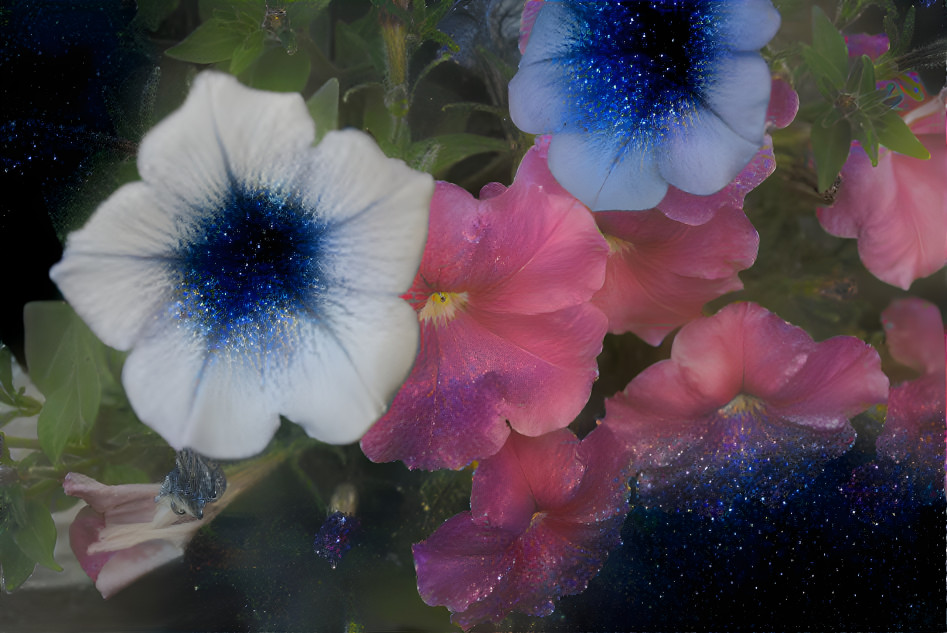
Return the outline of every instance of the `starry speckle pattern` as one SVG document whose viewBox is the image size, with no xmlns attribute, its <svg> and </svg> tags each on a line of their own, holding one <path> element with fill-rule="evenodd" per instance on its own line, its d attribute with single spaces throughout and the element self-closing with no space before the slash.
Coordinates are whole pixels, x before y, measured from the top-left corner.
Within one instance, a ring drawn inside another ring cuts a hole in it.
<svg viewBox="0 0 947 633">
<path fill-rule="evenodd" d="M 614 129 L 614 137 L 643 148 L 665 134 L 670 126 L 696 109 L 702 102 L 702 94 L 709 86 L 710 72 L 723 49 L 719 42 L 720 3 L 685 0 L 654 2 L 624 0 L 616 2 L 574 2 L 569 4 L 575 19 L 571 35 L 566 41 L 566 52 L 560 60 L 575 78 L 567 97 L 575 119 L 589 132 L 601 132 Z"/>
<path fill-rule="evenodd" d="M 205 341 L 210 350 L 282 345 L 289 338 L 280 335 L 280 330 L 290 327 L 297 316 L 317 314 L 326 289 L 326 224 L 291 198 L 275 190 L 248 191 L 236 189 L 218 207 L 205 214 L 170 260 L 169 267 L 176 280 L 176 299 L 172 305 L 176 317 L 189 324 Z"/>
</svg>

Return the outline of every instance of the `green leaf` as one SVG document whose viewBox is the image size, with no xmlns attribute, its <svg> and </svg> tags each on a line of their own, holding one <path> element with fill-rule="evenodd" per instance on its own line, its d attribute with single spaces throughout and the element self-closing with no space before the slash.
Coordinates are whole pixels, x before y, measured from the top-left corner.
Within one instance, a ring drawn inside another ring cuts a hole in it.
<svg viewBox="0 0 947 633">
<path fill-rule="evenodd" d="M 847 120 L 841 119 L 826 129 L 815 124 L 812 128 L 812 142 L 817 174 L 818 188 L 819 192 L 827 191 L 834 183 L 849 154 L 852 135 L 851 128 Z"/>
<path fill-rule="evenodd" d="M 12 591 L 22 585 L 33 573 L 36 563 L 33 559 L 26 555 L 15 542 L 11 534 L 0 534 L 0 584 L 5 591 Z"/>
<path fill-rule="evenodd" d="M 242 72 L 262 54 L 264 49 L 265 32 L 261 30 L 252 31 L 234 50 L 230 66 L 230 73 L 236 75 Z"/>
<path fill-rule="evenodd" d="M 15 542 L 24 553 L 38 563 L 55 571 L 62 571 L 61 567 L 55 561 L 53 555 L 57 537 L 56 527 L 50 512 L 43 502 L 36 499 L 27 502 L 27 522 L 19 527 L 14 537 Z"/>
<path fill-rule="evenodd" d="M 165 51 L 168 56 L 184 61 L 205 64 L 226 61 L 232 57 L 236 48 L 241 45 L 247 35 L 247 29 L 236 22 L 225 22 L 215 19 L 203 23 L 183 41 Z"/>
<path fill-rule="evenodd" d="M 103 468 L 101 478 L 101 482 L 108 485 L 114 485 L 134 483 L 151 483 L 151 479 L 148 474 L 144 470 L 128 464 L 116 464 L 108 463 Z"/>
<path fill-rule="evenodd" d="M 138 11 L 132 22 L 152 32 L 156 31 L 164 20 L 178 7 L 180 0 L 138 0 L 137 5 Z"/>
<path fill-rule="evenodd" d="M 107 349 L 92 333 L 65 302 L 30 302 L 24 309 L 26 357 L 32 380 L 47 398 L 40 415 L 37 430 L 41 447 L 52 462 L 57 462 L 65 445 L 71 440 L 83 440 L 90 433 L 100 405 L 102 390 L 102 375 L 107 373 Z"/>
<path fill-rule="evenodd" d="M 860 63 L 857 69 L 857 90 L 860 95 L 870 95 L 876 92 L 876 80 L 873 61 L 868 56 L 863 54 L 860 59 Z"/>
<path fill-rule="evenodd" d="M 848 55 L 847 46 L 842 35 L 825 14 L 819 6 L 813 6 L 812 13 L 812 48 L 823 61 L 819 66 L 819 71 L 838 86 L 844 85 L 845 79 L 848 73 Z"/>
<path fill-rule="evenodd" d="M 506 140 L 465 133 L 443 135 L 426 139 L 412 144 L 408 151 L 406 162 L 415 167 L 437 175 L 465 158 L 482 153 L 508 151 L 510 146 Z"/>
<path fill-rule="evenodd" d="M 316 136 L 315 140 L 316 144 L 321 140 L 327 131 L 338 129 L 339 109 L 339 80 L 333 77 L 326 82 L 317 92 L 313 94 L 307 102 L 309 112 L 315 123 Z"/>
<path fill-rule="evenodd" d="M 0 343 L 0 402 L 13 405 L 13 395 L 15 391 L 13 384 L 12 370 L 13 356 L 9 349 Z"/>
<path fill-rule="evenodd" d="M 930 154 L 926 147 L 920 142 L 900 116 L 894 111 L 889 111 L 876 121 L 876 131 L 880 143 L 893 151 L 912 157 L 925 160 L 930 158 Z"/>
<path fill-rule="evenodd" d="M 262 55 L 240 76 L 249 86 L 262 90 L 267 90 L 281 92 L 300 92 L 304 89 L 309 77 L 311 63 L 308 55 L 302 52 L 290 55 L 282 47 L 272 46 L 266 48 Z"/>
</svg>

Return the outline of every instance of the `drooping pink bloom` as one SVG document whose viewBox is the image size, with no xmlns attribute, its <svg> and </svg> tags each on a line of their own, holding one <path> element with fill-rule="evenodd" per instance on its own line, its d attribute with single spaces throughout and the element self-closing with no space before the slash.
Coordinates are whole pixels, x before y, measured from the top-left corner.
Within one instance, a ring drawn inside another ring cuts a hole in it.
<svg viewBox="0 0 947 633">
<path fill-rule="evenodd" d="M 947 425 L 945 421 L 947 369 L 945 365 L 944 326 L 940 312 L 935 305 L 917 298 L 908 298 L 893 302 L 882 314 L 889 352 L 895 360 L 920 372 L 920 377 L 892 387 L 884 427 L 876 443 L 879 457 L 891 459 L 907 469 L 906 474 L 912 481 L 919 497 L 940 497 L 945 493 L 943 488 L 938 489 L 945 472 L 945 436 Z M 926 490 L 928 494 L 921 493 L 919 489 Z"/>
<path fill-rule="evenodd" d="M 626 442 L 639 475 L 639 492 L 645 502 L 665 507 L 690 509 L 709 514 L 723 514 L 739 501 L 750 497 L 766 504 L 780 501 L 819 472 L 826 461 L 847 451 L 855 437 L 849 419 L 869 406 L 886 401 L 889 381 L 882 372 L 877 351 L 854 337 L 840 336 L 816 344 L 807 333 L 752 302 L 727 305 L 715 315 L 690 322 L 676 335 L 669 360 L 658 362 L 637 375 L 623 392 L 606 401 L 605 424 Z"/>
<path fill-rule="evenodd" d="M 603 313 L 587 301 L 602 285 L 608 248 L 588 210 L 556 184 L 535 148 L 528 152 L 511 187 L 488 185 L 479 201 L 455 184 L 438 183 L 432 203 L 428 243 L 418 275 L 408 296 L 421 322 L 421 347 L 411 374 L 396 396 L 388 413 L 371 428 L 360 443 L 366 455 L 374 461 L 402 460 L 411 468 L 457 468 L 498 451 L 512 429 L 531 437 L 568 425 L 585 404 L 597 372 L 596 361 L 608 323 Z"/>
<path fill-rule="evenodd" d="M 499 453 L 481 462 L 474 475 L 470 511 L 458 514 L 413 548 L 420 596 L 430 605 L 444 605 L 453 612 L 452 621 L 466 629 L 483 620 L 499 621 L 513 610 L 535 616 L 550 615 L 559 596 L 581 593 L 600 569 L 610 550 L 620 544 L 620 529 L 628 509 L 627 460 L 608 428 L 599 427 L 580 442 L 567 428 L 532 438 L 513 432 Z"/>
<path fill-rule="evenodd" d="M 838 195 L 833 206 L 820 208 L 818 212 L 819 221 L 827 232 L 840 237 L 857 239 L 860 259 L 868 270 L 882 281 L 906 289 L 917 279 L 929 275 L 943 267 L 947 261 L 947 195 L 943 186 L 947 175 L 947 148 L 945 144 L 945 92 L 938 97 L 904 114 L 904 120 L 932 155 L 929 160 L 920 160 L 880 147 L 877 167 L 872 167 L 870 160 L 859 144 L 853 143 L 850 155 L 842 171 Z"/>
<path fill-rule="evenodd" d="M 681 325 L 700 316 L 703 304 L 744 286 L 736 273 L 751 266 L 757 256 L 759 236 L 741 209 L 727 205 L 718 210 L 706 224 L 693 226 L 672 220 L 656 209 L 638 213 L 600 212 L 595 215 L 599 227 L 606 236 L 610 248 L 605 284 L 592 300 L 609 317 L 609 331 L 613 333 L 633 332 L 651 345 L 658 345 L 667 334 Z"/>
<path fill-rule="evenodd" d="M 182 556 L 188 543 L 201 528 L 209 523 L 242 492 L 268 472 L 275 463 L 271 460 L 248 465 L 230 478 L 226 492 L 216 501 L 204 507 L 203 518 L 198 519 L 188 514 L 180 515 L 172 510 L 167 498 L 157 504 L 155 499 L 161 489 L 161 484 L 139 484 L 105 485 L 83 474 L 69 472 L 64 479 L 63 490 L 68 495 L 80 498 L 89 505 L 80 510 L 69 529 L 70 545 L 81 566 L 104 598 L 108 598 L 146 574 Z"/>
</svg>

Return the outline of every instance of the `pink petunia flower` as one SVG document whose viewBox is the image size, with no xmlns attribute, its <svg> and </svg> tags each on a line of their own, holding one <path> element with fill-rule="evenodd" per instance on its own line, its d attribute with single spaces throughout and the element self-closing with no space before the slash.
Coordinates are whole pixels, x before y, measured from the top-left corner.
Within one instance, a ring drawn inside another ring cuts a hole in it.
<svg viewBox="0 0 947 633">
<path fill-rule="evenodd" d="M 498 452 L 512 429 L 531 437 L 567 426 L 585 405 L 597 373 L 596 356 L 600 353 L 608 322 L 603 313 L 587 302 L 603 283 L 607 246 L 588 210 L 557 186 L 534 148 L 527 153 L 511 188 L 488 184 L 479 201 L 458 186 L 438 182 L 432 203 L 429 238 L 418 275 L 408 296 L 421 322 L 421 347 L 412 372 L 385 414 L 360 441 L 364 453 L 374 461 L 402 460 L 411 468 L 456 468 Z"/>
<path fill-rule="evenodd" d="M 947 197 L 943 184 L 947 176 L 947 148 L 945 144 L 945 99 L 947 92 L 902 115 L 905 121 L 932 155 L 929 160 L 920 160 L 880 147 L 877 167 L 873 167 L 866 153 L 857 143 L 853 144 L 849 157 L 842 171 L 838 195 L 833 206 L 820 208 L 818 212 L 819 221 L 827 232 L 840 237 L 857 239 L 860 259 L 868 270 L 882 281 L 906 289 L 917 279 L 931 274 L 947 264 Z"/>
<path fill-rule="evenodd" d="M 890 459 L 905 467 L 905 475 L 912 481 L 915 491 L 927 490 L 918 497 L 942 497 L 945 489 L 939 487 L 945 471 L 945 436 L 947 432 L 945 383 L 947 372 L 945 365 L 944 326 L 940 312 L 935 305 L 917 298 L 908 298 L 893 302 L 882 314 L 889 352 L 895 360 L 920 372 L 920 377 L 891 388 L 885 425 L 876 443 L 879 457 Z"/>
<path fill-rule="evenodd" d="M 155 499 L 161 489 L 161 484 L 139 484 L 105 485 L 83 474 L 70 472 L 66 476 L 62 487 L 67 495 L 81 498 L 88 506 L 80 510 L 69 529 L 70 545 L 81 566 L 104 598 L 108 598 L 146 574 L 182 556 L 187 545 L 200 529 L 209 523 L 244 490 L 270 470 L 271 463 L 251 464 L 231 477 L 226 491 L 217 501 L 205 507 L 202 520 L 188 514 L 179 515 L 172 510 L 167 500 L 157 503 Z"/>
<path fill-rule="evenodd" d="M 452 621 L 466 629 L 483 620 L 499 621 L 513 610 L 535 616 L 549 615 L 558 597 L 583 592 L 589 580 L 597 574 L 610 550 L 620 544 L 620 530 L 628 508 L 627 462 L 610 430 L 600 426 L 580 442 L 567 428 L 533 438 L 513 432 L 499 453 L 481 462 L 474 475 L 470 511 L 454 516 L 413 549 L 420 595 L 428 605 L 444 605 L 453 612 Z"/>
<path fill-rule="evenodd" d="M 887 398 L 888 380 L 881 370 L 879 356 L 872 347 L 853 337 L 840 336 L 816 344 L 804 330 L 789 324 L 753 302 L 728 305 L 715 315 L 685 324 L 674 340 L 670 359 L 653 364 L 634 378 L 624 391 L 607 401 L 604 423 L 626 442 L 639 475 L 639 492 L 646 503 L 665 507 L 690 509 L 712 515 L 724 513 L 740 500 L 751 498 L 767 503 L 777 503 L 818 473 L 825 462 L 847 451 L 855 437 L 848 418 Z"/>
<path fill-rule="evenodd" d="M 603 310 L 609 319 L 609 331 L 613 333 L 633 332 L 651 345 L 659 345 L 666 335 L 681 325 L 700 316 L 704 304 L 729 292 L 742 289 L 743 285 L 736 273 L 753 265 L 758 252 L 759 236 L 740 208 L 727 206 L 718 210 L 706 224 L 693 226 L 672 220 L 656 209 L 633 214 L 622 212 L 600 212 L 594 215 L 610 246 L 606 278 L 602 288 L 593 298 L 593 303 Z"/>
</svg>

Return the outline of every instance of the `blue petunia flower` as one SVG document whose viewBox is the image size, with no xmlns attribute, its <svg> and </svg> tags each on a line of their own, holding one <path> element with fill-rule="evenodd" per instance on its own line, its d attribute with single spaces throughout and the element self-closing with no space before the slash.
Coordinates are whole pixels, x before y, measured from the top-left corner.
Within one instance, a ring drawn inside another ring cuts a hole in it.
<svg viewBox="0 0 947 633">
<path fill-rule="evenodd" d="M 368 136 L 357 131 L 330 132 L 313 148 L 314 126 L 300 95 L 251 91 L 228 75 L 206 72 L 198 76 L 184 105 L 145 136 L 137 159 L 142 181 L 124 185 L 103 203 L 83 228 L 70 234 L 63 258 L 50 272 L 66 298 L 106 345 L 130 352 L 121 377 L 135 413 L 177 449 L 190 448 L 213 458 L 242 458 L 262 451 L 278 426 L 280 413 L 303 426 L 312 437 L 331 443 L 353 443 L 382 414 L 407 373 L 417 352 L 419 328 L 414 310 L 398 296 L 410 288 L 424 249 L 433 179 L 385 156 Z"/>
<path fill-rule="evenodd" d="M 546 0 L 539 11 L 517 73 L 509 87 L 511 117 L 518 127 L 529 134 L 553 134 L 549 155 L 549 168 L 562 185 L 593 210 L 635 210 L 655 207 L 665 195 L 669 184 L 691 194 L 709 195 L 725 187 L 762 147 L 771 80 L 768 67 L 758 52 L 779 29 L 779 15 L 769 0 Z"/>
</svg>

